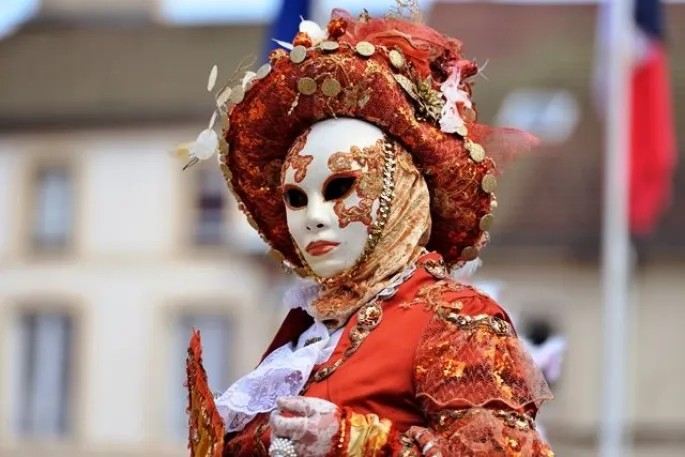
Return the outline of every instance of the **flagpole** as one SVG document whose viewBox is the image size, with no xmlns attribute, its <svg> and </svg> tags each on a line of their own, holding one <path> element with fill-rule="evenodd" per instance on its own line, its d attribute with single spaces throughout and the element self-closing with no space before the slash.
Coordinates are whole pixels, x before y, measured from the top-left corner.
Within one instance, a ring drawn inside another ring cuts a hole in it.
<svg viewBox="0 0 685 457">
<path fill-rule="evenodd" d="M 600 440 L 600 457 L 625 457 L 625 406 L 627 401 L 626 388 L 626 350 L 628 322 L 629 282 L 631 270 L 628 205 L 629 195 L 629 183 L 628 178 L 630 158 L 630 84 L 634 21 L 633 17 L 634 0 L 604 0 L 609 2 L 608 79 L 607 119 L 605 137 L 605 163 L 602 250 L 602 270 L 604 313 L 604 359 L 602 417 Z"/>
</svg>

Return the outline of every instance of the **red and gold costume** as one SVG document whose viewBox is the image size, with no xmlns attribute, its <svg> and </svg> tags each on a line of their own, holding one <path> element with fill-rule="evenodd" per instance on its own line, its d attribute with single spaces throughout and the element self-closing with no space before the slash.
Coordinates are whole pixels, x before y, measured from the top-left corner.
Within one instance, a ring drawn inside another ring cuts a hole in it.
<svg viewBox="0 0 685 457">
<path fill-rule="evenodd" d="M 311 158 L 294 165 L 288 153 L 312 124 L 334 117 L 352 117 L 377 125 L 391 138 L 357 162 L 379 163 L 378 172 L 365 174 L 367 192 L 383 201 L 377 221 L 370 226 L 368 247 L 355 270 L 333 280 L 319 279 L 324 288 L 314 305 L 321 314 L 338 316 L 342 335 L 328 361 L 317 365 L 299 395 L 335 405 L 335 432 L 328 456 L 552 456 L 552 451 L 536 432 L 534 419 L 540 404 L 551 396 L 543 377 L 521 345 L 506 313 L 486 294 L 450 279 L 450 269 L 477 258 L 493 219 L 496 161 L 531 143 L 530 136 L 509 130 L 496 130 L 476 123 L 469 78 L 478 73 L 477 65 L 461 57 L 461 44 L 423 25 L 400 17 L 376 19 L 363 15 L 357 19 L 336 10 L 328 26 L 326 40 L 318 42 L 302 31 L 295 39 L 293 50 L 273 52 L 270 63 L 260 69 L 248 84 L 231 88 L 219 159 L 222 171 L 250 220 L 274 250 L 275 256 L 303 275 L 312 275 L 291 237 L 281 196 L 282 170 L 287 163 L 297 170 L 296 182 L 302 181 Z M 189 348 L 188 375 L 191 455 L 195 457 L 268 456 L 272 437 L 269 412 L 258 414 L 241 430 L 224 435 L 225 425 L 217 410 L 202 367 L 200 341 L 196 333 Z M 291 310 L 264 356 L 297 339 L 315 322 L 302 308 Z"/>
<path fill-rule="evenodd" d="M 551 395 L 542 376 L 518 340 L 506 313 L 483 293 L 448 279 L 446 269 L 439 255 L 427 254 L 419 259 L 417 271 L 388 299 L 371 306 L 375 316 L 371 323 L 360 323 L 357 315 L 350 319 L 339 344 L 329 362 L 317 370 L 312 383 L 302 395 L 327 399 L 343 408 L 345 424 L 335 456 L 368 456 L 421 455 L 407 433 L 414 426 L 427 427 L 438 440 L 436 447 L 444 456 L 548 456 L 552 454 L 535 432 L 533 419 L 540 404 Z M 227 437 L 223 456 L 250 456 L 265 455 L 269 445 L 268 414 L 254 420 L 250 426 L 234 436 Z M 311 324 L 311 318 L 298 309 L 288 315 L 272 344 L 275 348 L 295 338 Z M 375 326 L 371 331 L 362 330 L 369 325 Z M 330 372 L 340 359 L 344 362 Z"/>
</svg>

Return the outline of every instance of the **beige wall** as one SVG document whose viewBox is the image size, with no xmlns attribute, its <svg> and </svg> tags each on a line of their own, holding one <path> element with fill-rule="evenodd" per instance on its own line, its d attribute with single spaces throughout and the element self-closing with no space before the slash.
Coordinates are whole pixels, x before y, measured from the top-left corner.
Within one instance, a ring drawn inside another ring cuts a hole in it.
<svg viewBox="0 0 685 457">
<path fill-rule="evenodd" d="M 111 17 L 118 15 L 125 15 L 133 13 L 137 15 L 144 14 L 152 14 L 158 5 L 158 0 L 101 0 L 85 2 L 82 0 L 41 0 L 41 9 L 43 13 L 50 15 L 56 15 L 72 17 L 76 17 L 83 16 L 87 17 L 95 15 Z"/>
<path fill-rule="evenodd" d="M 267 282 L 268 273 L 259 263 L 229 247 L 210 250 L 199 250 L 187 241 L 193 213 L 193 170 L 181 173 L 181 164 L 168 154 L 174 144 L 194 137 L 194 129 L 181 126 L 173 129 L 76 131 L 41 134 L 6 135 L 0 139 L 0 297 L 0 456 L 44 455 L 41 449 L 48 444 L 23 442 L 13 435 L 10 418 L 16 402 L 17 320 L 22 310 L 67 310 L 76 320 L 74 379 L 76 392 L 73 401 L 75 431 L 73 436 L 50 451 L 50 455 L 90 456 L 106 451 L 116 455 L 163 455 L 166 451 L 182 456 L 185 443 L 170 436 L 165 420 L 171 411 L 169 374 L 184 354 L 173 354 L 175 320 L 182 312 L 224 314 L 232 320 L 235 344 L 225 349 L 235 378 L 250 370 L 258 359 L 282 314 L 273 310 L 274 292 L 279 283 Z M 75 242 L 66 252 L 45 254 L 32 251 L 29 233 L 33 170 L 36 165 L 58 160 L 71 166 L 76 187 Z M 247 225 L 232 201 L 228 224 L 237 228 L 232 241 L 239 246 Z"/>
</svg>

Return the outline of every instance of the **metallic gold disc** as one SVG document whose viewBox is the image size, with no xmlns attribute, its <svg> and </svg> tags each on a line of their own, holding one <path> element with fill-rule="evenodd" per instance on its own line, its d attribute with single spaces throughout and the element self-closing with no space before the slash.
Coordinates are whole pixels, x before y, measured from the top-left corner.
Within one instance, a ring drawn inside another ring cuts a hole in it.
<svg viewBox="0 0 685 457">
<path fill-rule="evenodd" d="M 490 174 L 486 174 L 483 179 L 481 183 L 482 189 L 487 193 L 491 193 L 495 191 L 497 187 L 497 181 L 494 175 Z"/>
<path fill-rule="evenodd" d="M 229 145 L 225 138 L 221 138 L 220 142 L 219 143 L 219 148 L 220 156 L 227 156 L 229 152 Z"/>
<path fill-rule="evenodd" d="M 477 113 L 475 109 L 473 108 L 465 107 L 463 113 L 463 119 L 469 122 L 475 122 L 477 119 Z"/>
<path fill-rule="evenodd" d="M 229 101 L 232 103 L 237 104 L 242 102 L 244 98 L 245 94 L 245 90 L 243 89 L 242 85 L 237 85 L 239 86 L 236 86 L 232 89 L 229 97 Z"/>
<path fill-rule="evenodd" d="M 232 173 L 227 165 L 223 163 L 221 163 L 220 166 L 220 168 L 223 174 L 224 178 L 228 181 L 230 181 L 232 178 Z"/>
<path fill-rule="evenodd" d="M 322 86 L 322 91 L 325 95 L 329 97 L 333 97 L 337 96 L 340 92 L 342 88 L 340 83 L 336 79 L 328 78 L 323 81 Z"/>
<path fill-rule="evenodd" d="M 485 151 L 483 147 L 479 144 L 474 142 L 469 142 L 468 147 L 470 156 L 474 162 L 478 163 L 482 162 L 485 158 Z"/>
<path fill-rule="evenodd" d="M 404 57 L 401 52 L 400 52 L 396 50 L 391 50 L 388 55 L 392 66 L 397 69 L 399 69 L 403 68 L 406 62 Z"/>
<path fill-rule="evenodd" d="M 286 259 L 285 258 L 283 254 L 281 252 L 274 249 L 271 249 L 269 252 L 270 256 L 277 260 L 277 261 L 281 262 Z"/>
<path fill-rule="evenodd" d="M 290 60 L 294 63 L 298 64 L 304 61 L 306 57 L 307 51 L 305 47 L 301 45 L 298 45 L 293 48 L 290 53 Z"/>
<path fill-rule="evenodd" d="M 477 248 L 473 246 L 468 246 L 463 249 L 461 253 L 461 259 L 465 261 L 470 261 L 474 260 L 478 257 L 479 253 Z"/>
<path fill-rule="evenodd" d="M 481 218 L 479 224 L 479 229 L 483 231 L 487 231 L 491 229 L 494 223 L 494 215 L 490 214 L 487 214 Z"/>
<path fill-rule="evenodd" d="M 254 219 L 250 216 L 249 217 L 248 215 L 247 220 L 250 226 L 256 230 L 260 229 L 259 228 L 259 227 Z"/>
<path fill-rule="evenodd" d="M 356 44 L 355 48 L 357 53 L 365 57 L 369 57 L 373 55 L 375 52 L 375 46 L 371 43 L 366 41 L 362 41 Z"/>
<path fill-rule="evenodd" d="M 466 137 L 468 134 L 468 130 L 466 126 L 464 125 L 462 125 L 458 127 L 456 131 L 459 136 Z"/>
<path fill-rule="evenodd" d="M 264 78 L 271 72 L 272 68 L 270 64 L 266 63 L 259 68 L 256 73 L 256 78 L 258 79 L 262 79 Z"/>
<path fill-rule="evenodd" d="M 338 49 L 339 49 L 339 43 L 335 41 L 324 41 L 320 44 L 320 48 L 325 51 L 334 51 Z"/>
<path fill-rule="evenodd" d="M 298 82 L 297 86 L 300 93 L 304 95 L 311 95 L 315 93 L 317 88 L 317 85 L 315 80 L 311 78 L 307 77 L 302 77 Z"/>
</svg>

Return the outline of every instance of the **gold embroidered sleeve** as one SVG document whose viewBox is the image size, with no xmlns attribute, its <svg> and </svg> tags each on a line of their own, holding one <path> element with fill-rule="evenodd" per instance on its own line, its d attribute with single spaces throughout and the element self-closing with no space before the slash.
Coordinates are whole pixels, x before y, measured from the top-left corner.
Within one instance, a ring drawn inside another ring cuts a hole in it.
<svg viewBox="0 0 685 457">
<path fill-rule="evenodd" d="M 544 377 L 502 314 L 493 313 L 468 316 L 448 309 L 435 311 L 435 315 L 429 323 L 417 348 L 414 370 L 417 395 L 426 411 L 435 412 L 444 409 L 459 409 L 488 406 L 525 411 L 535 411 L 543 401 L 552 397 Z M 462 301 L 465 309 L 498 310 L 498 306 L 487 297 L 475 295 L 466 300 L 488 300 L 487 306 L 472 306 Z"/>
<path fill-rule="evenodd" d="M 544 400 L 552 397 L 544 378 L 519 340 L 501 308 L 485 296 L 470 292 L 460 299 L 459 310 L 477 310 L 479 314 L 473 315 L 462 314 L 454 307 L 439 307 L 429 323 L 417 348 L 414 370 L 417 398 L 430 421 L 429 428 L 412 429 L 412 436 L 424 455 L 460 456 L 479 455 L 511 457 L 525 456 L 544 457 L 553 456 L 552 452 L 535 429 L 534 416 Z"/>
</svg>

